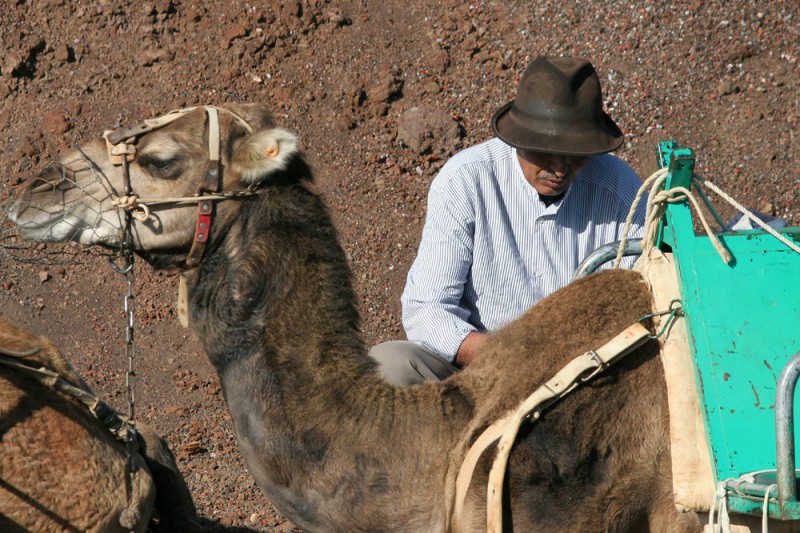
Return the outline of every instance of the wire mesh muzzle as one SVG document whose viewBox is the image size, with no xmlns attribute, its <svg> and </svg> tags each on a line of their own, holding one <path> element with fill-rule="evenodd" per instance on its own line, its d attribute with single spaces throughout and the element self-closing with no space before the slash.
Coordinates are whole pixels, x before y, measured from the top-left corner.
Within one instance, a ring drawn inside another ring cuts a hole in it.
<svg viewBox="0 0 800 533">
<path fill-rule="evenodd" d="M 23 262 L 46 264 L 79 264 L 86 255 L 108 255 L 108 251 L 95 250 L 91 252 L 86 248 L 74 244 L 44 243 L 37 241 L 67 241 L 80 234 L 98 229 L 103 222 L 107 226 L 109 222 L 105 213 L 112 208 L 111 201 L 117 191 L 98 164 L 82 148 L 75 148 L 68 153 L 65 159 L 51 161 L 31 180 L 11 203 L 0 206 L 0 256 Z M 41 238 L 47 235 L 47 228 L 59 228 L 59 233 L 66 236 L 56 239 Z M 34 240 L 28 240 L 22 235 L 26 233 L 40 235 Z M 71 226 L 73 230 L 64 230 L 65 226 Z"/>
</svg>

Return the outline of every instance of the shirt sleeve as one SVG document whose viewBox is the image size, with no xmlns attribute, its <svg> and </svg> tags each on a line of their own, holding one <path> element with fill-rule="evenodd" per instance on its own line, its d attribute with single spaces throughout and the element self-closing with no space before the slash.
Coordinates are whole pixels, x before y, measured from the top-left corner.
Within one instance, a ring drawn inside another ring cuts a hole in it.
<svg viewBox="0 0 800 533">
<path fill-rule="evenodd" d="M 474 203 L 470 196 L 467 181 L 457 173 L 444 168 L 432 185 L 428 197 L 427 215 L 417 256 L 409 272 L 405 289 L 402 298 L 402 319 L 408 340 L 419 343 L 440 354 L 449 361 L 453 361 L 460 345 L 468 334 L 477 329 L 468 323 L 469 311 L 461 306 L 461 300 L 472 263 L 474 228 Z"/>
</svg>

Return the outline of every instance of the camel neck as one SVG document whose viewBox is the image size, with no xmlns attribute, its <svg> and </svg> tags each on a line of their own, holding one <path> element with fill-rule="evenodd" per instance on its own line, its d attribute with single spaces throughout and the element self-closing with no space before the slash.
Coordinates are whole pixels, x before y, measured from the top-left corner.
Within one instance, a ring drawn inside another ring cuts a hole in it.
<svg viewBox="0 0 800 533">
<path fill-rule="evenodd" d="M 233 215 L 224 220 L 220 233 L 223 237 L 212 253 L 205 258 L 195 277 L 191 293 L 192 322 L 213 363 L 221 373 L 228 364 L 253 352 L 261 352 L 267 343 L 274 351 L 274 357 L 296 360 L 289 352 L 314 353 L 326 347 L 352 352 L 365 350 L 359 332 L 359 317 L 349 269 L 330 217 L 318 197 L 301 186 L 275 187 L 252 202 L 243 202 Z"/>
<path fill-rule="evenodd" d="M 312 530 L 324 526 L 332 530 L 350 530 L 346 523 L 334 523 L 342 508 L 350 508 L 349 491 L 376 504 L 365 508 L 357 521 L 375 530 L 431 503 L 422 493 L 411 490 L 424 475 L 415 471 L 415 482 L 409 484 L 398 471 L 387 477 L 387 469 L 409 453 L 433 472 L 443 472 L 447 456 L 440 451 L 467 424 L 471 403 L 456 389 L 445 391 L 434 387 L 394 388 L 380 380 L 361 338 L 356 300 L 346 259 L 329 216 L 319 198 L 298 184 L 276 189 L 240 205 L 234 218 L 225 218 L 224 239 L 203 262 L 190 281 L 190 321 L 218 372 L 244 458 L 253 476 L 272 501 L 291 516 L 298 525 Z M 422 482 L 443 495 L 441 474 Z M 325 488 L 343 484 L 347 487 L 340 495 L 323 494 Z M 421 514 L 421 520 L 441 521 L 440 510 Z M 365 461 L 351 472 L 353 458 Z M 388 504 L 397 498 L 405 502 L 400 506 Z M 417 530 L 430 530 L 429 521 Z M 307 505 L 319 498 L 319 507 Z M 404 439 L 403 450 L 395 445 Z M 385 509 L 390 516 L 374 510 Z"/>
</svg>

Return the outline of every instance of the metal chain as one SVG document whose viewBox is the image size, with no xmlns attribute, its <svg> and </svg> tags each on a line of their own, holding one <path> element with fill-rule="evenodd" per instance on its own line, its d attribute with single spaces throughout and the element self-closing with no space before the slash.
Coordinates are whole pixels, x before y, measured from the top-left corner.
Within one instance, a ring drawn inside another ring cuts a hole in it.
<svg viewBox="0 0 800 533">
<path fill-rule="evenodd" d="M 134 266 L 134 258 L 132 242 L 132 218 L 130 213 L 126 211 L 125 216 L 121 253 L 123 262 L 122 267 L 110 260 L 112 268 L 125 276 L 127 284 L 127 290 L 123 303 L 123 309 L 125 313 L 125 335 L 124 354 L 127 359 L 126 380 L 126 392 L 128 403 L 126 442 L 126 457 L 127 461 L 126 474 L 126 488 L 128 508 L 126 511 L 133 511 L 133 485 L 134 479 L 133 474 L 139 469 L 135 460 L 138 449 L 135 415 L 135 376 L 134 363 L 136 351 L 134 332 L 135 300 L 133 285 L 135 281 Z M 135 519 L 126 516 L 126 523 L 134 523 Z M 126 193 L 130 190 L 126 179 Z"/>
<path fill-rule="evenodd" d="M 124 350 L 127 361 L 126 380 L 125 378 L 128 407 L 128 413 L 129 429 L 127 441 L 128 468 L 131 473 L 136 471 L 134 456 L 136 452 L 135 423 L 135 376 L 134 363 L 136 352 L 134 333 L 135 298 L 133 290 L 135 279 L 132 251 L 128 250 L 130 269 L 125 275 L 127 283 L 127 293 L 124 298 L 123 307 L 126 315 L 125 344 Z"/>
</svg>

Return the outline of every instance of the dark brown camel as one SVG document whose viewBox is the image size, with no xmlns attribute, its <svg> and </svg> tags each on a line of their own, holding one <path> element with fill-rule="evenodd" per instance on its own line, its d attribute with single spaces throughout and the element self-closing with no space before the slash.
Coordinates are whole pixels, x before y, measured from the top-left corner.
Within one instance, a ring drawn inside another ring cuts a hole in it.
<svg viewBox="0 0 800 533">
<path fill-rule="evenodd" d="M 126 444 L 115 439 L 108 427 L 90 413 L 85 404 L 46 385 L 34 374 L 0 363 L 0 532 L 25 531 L 107 532 L 144 531 L 197 531 L 199 527 L 192 498 L 166 442 L 150 429 L 139 424 L 138 452 L 134 457 L 136 469 L 128 486 Z M 90 394 L 90 390 L 57 348 L 47 339 L 0 320 L 0 352 L 5 359 L 36 368 L 44 368 L 57 374 L 69 385 Z"/>
<path fill-rule="evenodd" d="M 198 268 L 187 271 L 190 321 L 218 372 L 245 461 L 260 487 L 281 511 L 302 528 L 312 531 L 440 531 L 449 529 L 454 479 L 468 446 L 486 426 L 515 406 L 575 356 L 598 347 L 651 311 L 650 293 L 638 273 L 614 270 L 577 281 L 538 304 L 521 319 L 494 335 L 479 361 L 446 382 L 401 388 L 391 387 L 378 379 L 359 332 L 360 322 L 349 267 L 326 208 L 312 189 L 312 174 L 290 134 L 275 127 L 267 110 L 261 105 L 234 105 L 219 113 L 224 192 L 253 188 L 258 194 L 217 202 L 209 241 Z M 677 513 L 672 500 L 667 405 L 657 345 L 651 341 L 595 380 L 558 403 L 535 424 L 524 425 L 509 461 L 505 495 L 505 527 L 517 531 L 581 531 L 680 532 L 701 530 L 697 515 Z M 123 190 L 120 168 L 111 164 L 102 138 L 69 153 L 42 172 L 20 198 L 12 214 L 21 234 L 29 239 L 120 246 L 124 216 L 111 203 Z M 208 162 L 207 114 L 200 108 L 137 138 L 135 159 L 129 163 L 131 188 L 144 199 L 193 196 Z M 196 226 L 196 206 L 151 203 L 147 220 L 132 220 L 133 248 L 156 268 L 184 269 Z M 467 530 L 485 530 L 485 492 L 491 452 L 480 460 L 463 517 Z"/>
</svg>

